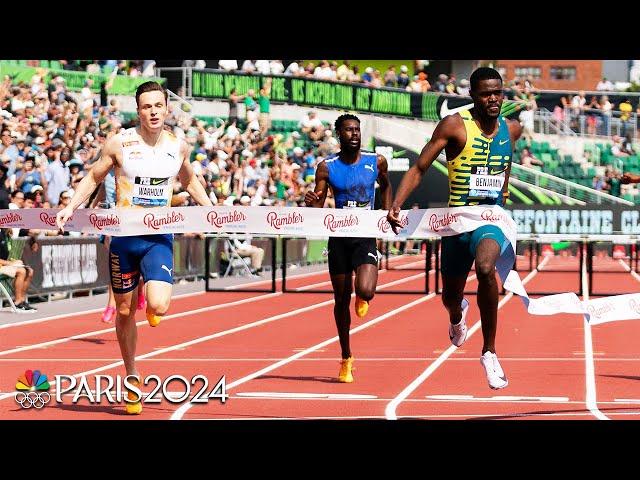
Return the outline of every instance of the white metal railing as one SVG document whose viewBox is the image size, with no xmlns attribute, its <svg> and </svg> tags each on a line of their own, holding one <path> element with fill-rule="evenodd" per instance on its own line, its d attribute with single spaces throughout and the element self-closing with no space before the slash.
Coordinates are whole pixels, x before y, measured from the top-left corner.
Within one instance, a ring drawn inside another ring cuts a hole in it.
<svg viewBox="0 0 640 480">
<path fill-rule="evenodd" d="M 513 162 L 510 176 L 522 181 L 566 196 L 578 200 L 583 200 L 588 203 L 603 204 L 617 204 L 633 206 L 633 202 L 594 189 L 586 186 L 571 182 L 559 177 L 514 163 Z"/>
<path fill-rule="evenodd" d="M 541 187 L 536 187 L 526 182 L 520 180 L 514 177 L 510 177 L 509 183 L 517 187 L 528 188 L 530 189 L 535 188 L 550 197 L 556 196 L 564 201 L 563 202 L 569 205 L 578 205 L 582 206 L 587 205 L 585 201 L 576 199 L 554 191 Z"/>
</svg>

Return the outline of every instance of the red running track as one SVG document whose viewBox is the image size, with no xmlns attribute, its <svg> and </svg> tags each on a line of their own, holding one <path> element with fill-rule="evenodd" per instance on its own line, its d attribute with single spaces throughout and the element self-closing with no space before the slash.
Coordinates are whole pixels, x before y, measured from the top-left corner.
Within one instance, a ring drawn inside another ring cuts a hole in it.
<svg viewBox="0 0 640 480">
<path fill-rule="evenodd" d="M 352 315 L 352 348 L 356 360 L 355 383 L 337 383 L 339 351 L 332 314 L 331 294 L 251 294 L 239 292 L 217 292 L 175 299 L 167 318 L 155 330 L 141 321 L 138 340 L 139 370 L 143 376 L 155 374 L 164 379 L 170 375 L 205 375 L 212 385 L 224 374 L 230 397 L 224 405 L 214 399 L 203 405 L 163 403 L 145 404 L 142 416 L 124 416 L 124 405 L 91 404 L 84 398 L 74 405 L 67 395 L 59 405 L 53 400 L 42 410 L 24 410 L 13 400 L 15 380 L 26 368 L 42 370 L 52 379 L 56 374 L 124 375 L 114 329 L 104 329 L 96 314 L 80 315 L 0 330 L 0 371 L 1 375 L 0 414 L 1 419 L 189 419 L 324 418 L 523 419 L 555 419 L 636 418 L 640 395 L 633 338 L 639 327 L 635 322 L 617 322 L 592 328 L 595 375 L 590 375 L 583 318 L 577 315 L 529 316 L 518 298 L 501 297 L 497 351 L 510 382 L 506 390 L 489 390 L 479 359 L 482 340 L 478 329 L 479 314 L 473 295 L 468 321 L 472 333 L 461 349 L 451 347 L 447 333 L 447 317 L 438 295 L 376 295 L 364 320 Z M 413 278 L 418 271 L 381 271 L 378 286 L 407 279 L 386 288 L 421 288 L 425 277 Z M 527 289 L 562 289 L 563 275 L 540 272 L 528 278 Z M 328 281 L 327 272 L 288 280 L 291 288 Z M 477 287 L 472 278 L 468 289 Z M 179 391 L 185 386 L 171 384 Z M 427 369 L 428 377 L 419 378 Z"/>
</svg>

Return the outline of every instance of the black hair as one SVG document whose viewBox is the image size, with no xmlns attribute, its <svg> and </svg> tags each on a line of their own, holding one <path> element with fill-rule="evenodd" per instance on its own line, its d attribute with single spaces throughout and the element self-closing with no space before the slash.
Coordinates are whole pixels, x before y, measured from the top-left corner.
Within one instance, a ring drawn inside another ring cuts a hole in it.
<svg viewBox="0 0 640 480">
<path fill-rule="evenodd" d="M 493 68 L 485 67 L 480 67 L 473 72 L 470 77 L 470 91 L 476 91 L 478 87 L 478 83 L 483 80 L 488 80 L 495 79 L 504 82 L 499 72 Z"/>
<path fill-rule="evenodd" d="M 360 123 L 360 119 L 356 116 L 352 114 L 343 114 L 337 118 L 334 124 L 336 132 L 340 129 L 343 123 L 348 120 L 355 120 L 359 123 Z"/>
</svg>

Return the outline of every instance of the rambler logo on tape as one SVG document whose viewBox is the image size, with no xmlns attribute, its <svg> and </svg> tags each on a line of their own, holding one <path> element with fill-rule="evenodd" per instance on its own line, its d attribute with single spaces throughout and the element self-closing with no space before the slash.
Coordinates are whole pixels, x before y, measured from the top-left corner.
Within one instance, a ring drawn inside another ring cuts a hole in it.
<svg viewBox="0 0 640 480">
<path fill-rule="evenodd" d="M 161 227 L 169 225 L 183 221 L 185 218 L 183 214 L 172 211 L 166 214 L 166 216 L 157 218 L 153 213 L 146 214 L 143 219 L 144 225 L 155 230 L 159 230 Z"/>
<path fill-rule="evenodd" d="M 303 215 L 295 212 L 291 212 L 284 216 L 279 216 L 275 211 L 270 211 L 267 215 L 266 219 L 269 224 L 274 228 L 279 230 L 281 227 L 298 223 L 303 223 L 304 219 Z"/>
<path fill-rule="evenodd" d="M 101 230 L 105 227 L 114 226 L 120 225 L 120 220 L 118 216 L 113 214 L 103 215 L 92 214 L 88 217 L 90 222 L 96 229 Z"/>
<path fill-rule="evenodd" d="M 46 224 L 53 227 L 56 227 L 56 216 L 52 216 L 45 212 L 40 213 L 40 220 Z"/>
<path fill-rule="evenodd" d="M 453 214 L 445 213 L 445 215 L 439 217 L 438 215 L 432 214 L 429 220 L 429 227 L 431 230 L 436 232 L 452 223 L 456 223 L 458 220 L 459 214 Z"/>
<path fill-rule="evenodd" d="M 604 314 L 611 312 L 615 310 L 613 304 L 610 302 L 608 302 L 597 308 L 592 305 L 587 305 L 587 310 L 588 314 L 596 319 L 600 319 Z"/>
<path fill-rule="evenodd" d="M 634 299 L 630 299 L 629 302 L 629 308 L 633 311 L 638 314 L 640 314 L 640 303 L 636 302 Z"/>
<path fill-rule="evenodd" d="M 386 233 L 391 230 L 391 226 L 389 222 L 388 223 L 387 218 L 388 217 L 384 216 L 379 218 L 377 226 L 381 232 Z M 407 226 L 409 222 L 408 216 L 404 215 L 399 217 L 399 222 L 401 227 L 403 228 Z"/>
<path fill-rule="evenodd" d="M 247 220 L 247 218 L 243 213 L 236 210 L 230 211 L 232 212 L 219 213 L 215 211 L 210 211 L 207 215 L 207 220 L 210 224 L 215 226 L 219 228 L 226 224 L 238 222 Z"/>
<path fill-rule="evenodd" d="M 499 215 L 501 214 L 496 215 L 494 211 L 490 210 L 484 210 L 481 215 L 482 220 L 493 222 L 493 223 L 502 222 L 508 223 L 507 217 L 504 215 Z"/>
<path fill-rule="evenodd" d="M 0 225 L 4 225 L 8 223 L 18 222 L 23 220 L 21 215 L 12 212 L 5 215 L 0 216 Z"/>
<path fill-rule="evenodd" d="M 332 214 L 327 214 L 324 219 L 324 225 L 329 231 L 334 232 L 340 228 L 353 226 L 359 223 L 358 217 L 352 214 L 342 218 L 337 218 Z"/>
</svg>

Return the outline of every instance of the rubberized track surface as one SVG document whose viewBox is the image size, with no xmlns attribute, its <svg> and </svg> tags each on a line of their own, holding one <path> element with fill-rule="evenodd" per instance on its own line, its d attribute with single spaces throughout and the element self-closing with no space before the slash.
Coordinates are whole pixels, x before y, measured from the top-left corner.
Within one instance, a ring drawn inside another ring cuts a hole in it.
<svg viewBox="0 0 640 480">
<path fill-rule="evenodd" d="M 498 355 L 510 382 L 507 389 L 490 391 L 479 360 L 482 342 L 476 298 L 470 295 L 469 336 L 462 348 L 451 347 L 447 332 L 448 319 L 439 295 L 376 295 L 364 320 L 352 315 L 352 348 L 355 358 L 354 384 L 337 383 L 339 348 L 332 314 L 333 302 L 330 294 L 262 294 L 230 291 L 198 294 L 173 300 L 169 314 L 157 328 L 148 327 L 143 315 L 138 316 L 138 368 L 143 376 L 154 374 L 163 379 L 175 374 L 190 378 L 200 373 L 209 379 L 209 390 L 224 374 L 229 397 L 225 404 L 212 398 L 207 404 L 173 403 L 145 404 L 142 416 L 125 416 L 123 404 L 91 404 L 86 398 L 72 404 L 72 396 L 64 396 L 62 403 L 55 402 L 55 385 L 51 386 L 52 400 L 45 408 L 24 410 L 14 401 L 15 380 L 27 369 L 40 369 L 52 381 L 55 375 L 125 375 L 114 328 L 99 322 L 99 314 L 82 314 L 22 325 L 16 323 L 0 330 L 0 419 L 245 419 L 478 419 L 636 419 L 640 410 L 640 361 L 636 339 L 640 333 L 640 323 L 627 321 L 589 327 L 580 315 L 529 316 L 517 296 L 501 296 L 497 342 Z M 563 290 L 563 282 L 575 285 L 576 274 L 543 271 L 522 275 L 528 289 Z M 411 270 L 381 271 L 378 288 L 418 289 L 424 285 L 424 275 Z M 286 280 L 290 289 L 328 281 L 327 271 Z M 640 281 L 622 269 L 615 276 L 628 290 L 640 285 Z M 397 259 L 396 264 L 416 262 L 415 256 Z M 169 390 L 184 391 L 184 385 L 171 383 Z M 468 290 L 476 290 L 475 277 L 470 276 Z M 547 265 L 568 260 L 564 258 L 550 258 Z"/>
</svg>

